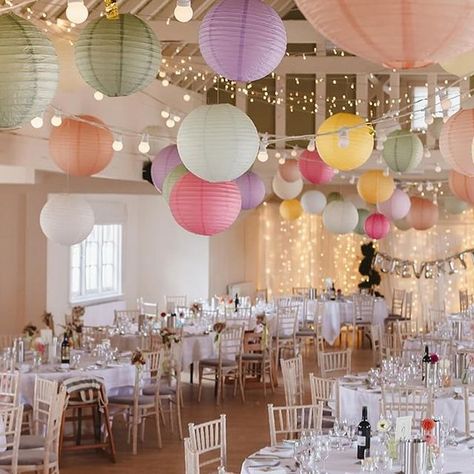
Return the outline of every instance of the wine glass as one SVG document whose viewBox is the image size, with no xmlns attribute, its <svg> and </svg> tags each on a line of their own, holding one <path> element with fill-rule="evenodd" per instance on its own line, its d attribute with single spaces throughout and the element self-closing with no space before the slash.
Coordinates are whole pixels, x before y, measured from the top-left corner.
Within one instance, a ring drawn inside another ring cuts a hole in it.
<svg viewBox="0 0 474 474">
<path fill-rule="evenodd" d="M 345 418 L 344 418 L 341 423 L 342 429 L 342 437 L 343 437 L 347 436 L 348 432 L 349 424 L 347 419 Z"/>
<path fill-rule="evenodd" d="M 340 438 L 343 434 L 344 433 L 342 423 L 338 418 L 335 418 L 334 422 L 333 429 L 336 439 L 336 448 L 337 450 L 341 450 L 341 443 Z"/>
<path fill-rule="evenodd" d="M 438 454 L 438 455 L 434 457 L 433 461 L 434 461 L 433 465 L 434 471 L 435 474 L 442 474 L 444 470 L 445 462 L 445 456 L 443 451 L 441 450 Z"/>
<path fill-rule="evenodd" d="M 330 452 L 330 442 L 328 437 L 322 436 L 319 439 L 319 444 L 320 456 L 322 464 L 322 471 L 324 471 L 320 474 L 326 474 L 325 463 L 329 456 Z"/>
</svg>

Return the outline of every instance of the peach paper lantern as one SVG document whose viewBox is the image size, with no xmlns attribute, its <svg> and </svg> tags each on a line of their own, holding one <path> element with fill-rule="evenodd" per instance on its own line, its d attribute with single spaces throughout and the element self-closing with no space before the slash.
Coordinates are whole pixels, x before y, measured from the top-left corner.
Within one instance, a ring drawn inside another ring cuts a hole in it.
<svg viewBox="0 0 474 474">
<path fill-rule="evenodd" d="M 469 176 L 474 176 L 474 162 L 472 156 L 472 144 L 474 136 L 474 109 L 463 109 L 451 116 L 442 128 L 439 140 L 439 147 L 442 155 L 454 170 Z"/>
<path fill-rule="evenodd" d="M 238 185 L 234 182 L 228 182 L 210 183 L 188 172 L 178 180 L 171 192 L 169 203 L 172 214 L 178 224 L 186 230 L 195 234 L 209 236 L 217 234 L 229 228 L 237 218 L 241 209 L 241 196 Z"/>
<path fill-rule="evenodd" d="M 65 118 L 60 126 L 52 129 L 49 141 L 49 149 L 52 158 L 59 167 L 66 173 L 73 176 L 90 176 L 99 173 L 108 166 L 113 156 L 113 135 L 107 128 L 104 122 L 95 117 L 87 115 L 82 115 L 77 117 L 85 122 L 71 118 Z"/>
<path fill-rule="evenodd" d="M 474 177 L 470 177 L 452 170 L 451 170 L 449 174 L 449 179 L 448 181 L 450 190 L 455 196 L 461 200 L 474 205 Z"/>
<path fill-rule="evenodd" d="M 430 200 L 418 197 L 412 197 L 410 210 L 406 218 L 407 223 L 416 230 L 426 230 L 437 224 L 439 217 L 439 207 Z"/>
<path fill-rule="evenodd" d="M 289 182 L 295 182 L 301 178 L 301 174 L 299 169 L 297 160 L 293 159 L 290 159 L 279 165 L 279 172 L 280 176 L 284 181 Z"/>
<path fill-rule="evenodd" d="M 398 69 L 422 67 L 428 64 L 447 59 L 474 48 L 474 1 L 468 0 L 400 0 L 295 0 L 300 10 L 317 31 L 344 50 L 374 62 Z"/>
</svg>

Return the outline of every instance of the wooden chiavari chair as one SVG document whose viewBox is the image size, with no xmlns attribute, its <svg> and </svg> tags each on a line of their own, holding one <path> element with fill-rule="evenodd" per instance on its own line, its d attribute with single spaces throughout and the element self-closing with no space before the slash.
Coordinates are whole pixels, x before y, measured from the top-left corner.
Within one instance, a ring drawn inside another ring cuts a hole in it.
<svg viewBox="0 0 474 474">
<path fill-rule="evenodd" d="M 323 421 L 333 422 L 335 418 L 339 418 L 340 410 L 340 405 L 339 384 L 337 379 L 317 377 L 313 373 L 309 373 L 309 377 L 312 405 L 323 404 Z M 329 405 L 334 403 L 334 409 Z"/>
<path fill-rule="evenodd" d="M 168 313 L 172 313 L 177 312 L 177 308 L 180 307 L 186 308 L 187 306 L 187 297 L 182 295 L 176 296 L 167 296 L 169 295 L 165 296 L 165 304 L 166 312 Z"/>
<path fill-rule="evenodd" d="M 350 374 L 351 372 L 351 359 L 352 353 L 351 348 L 343 351 L 336 351 L 324 352 L 320 354 L 320 366 L 321 374 L 323 378 L 333 378 L 338 376 Z"/>
<path fill-rule="evenodd" d="M 467 311 L 469 307 L 469 297 L 468 290 L 466 289 L 461 289 L 463 290 L 459 290 L 459 296 L 460 312 L 462 313 Z"/>
<path fill-rule="evenodd" d="M 282 358 L 283 353 L 289 352 L 293 355 L 296 355 L 299 351 L 296 334 L 298 322 L 298 308 L 295 306 L 282 306 L 277 308 L 276 323 L 276 333 L 274 337 L 275 346 L 274 344 L 275 360 L 274 369 L 277 370 L 279 360 Z"/>
<path fill-rule="evenodd" d="M 474 385 L 467 385 L 463 387 L 464 410 L 465 426 L 465 435 L 469 437 L 474 436 Z"/>
<path fill-rule="evenodd" d="M 19 447 L 23 414 L 23 405 L 16 406 L 4 407 L 0 408 L 0 421 L 3 426 L 2 438 L 4 436 L 2 444 L 3 450 L 0 452 L 0 472 L 6 472 L 1 469 L 3 467 L 8 470 L 11 474 L 16 474 L 20 471 L 19 466 L 20 452 Z M 22 462 L 26 461 L 24 454 L 22 457 Z"/>
<path fill-rule="evenodd" d="M 304 390 L 304 384 L 303 363 L 301 355 L 297 356 L 297 357 L 280 361 L 283 379 L 286 404 L 288 406 L 295 406 L 303 404 Z"/>
</svg>

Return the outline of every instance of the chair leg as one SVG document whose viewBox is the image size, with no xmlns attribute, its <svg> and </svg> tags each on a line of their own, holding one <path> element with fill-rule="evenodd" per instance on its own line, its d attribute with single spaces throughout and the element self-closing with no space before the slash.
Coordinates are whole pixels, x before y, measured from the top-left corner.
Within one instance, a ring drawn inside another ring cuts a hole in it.
<svg viewBox="0 0 474 474">
<path fill-rule="evenodd" d="M 265 363 L 266 362 L 262 361 L 261 369 L 263 386 L 264 397 L 266 397 L 267 390 L 266 387 L 266 376 Z"/>
<path fill-rule="evenodd" d="M 181 403 L 179 395 L 178 397 L 177 395 L 176 404 L 177 418 L 180 440 L 183 440 L 182 419 L 181 418 Z"/>
<path fill-rule="evenodd" d="M 221 395 L 223 401 L 223 396 L 222 392 L 223 390 L 222 383 L 223 377 L 222 370 L 219 374 L 216 369 L 217 383 L 217 404 L 220 404 L 221 400 Z"/>
<path fill-rule="evenodd" d="M 242 403 L 245 403 L 245 397 L 242 380 L 242 374 L 241 370 L 239 370 L 238 375 L 238 382 L 240 389 Z M 265 384 L 265 381 L 264 382 Z"/>
<path fill-rule="evenodd" d="M 134 410 L 132 418 L 132 451 L 133 455 L 137 455 L 137 451 L 138 425 L 141 414 L 139 414 L 140 409 L 136 410 Z"/>
<path fill-rule="evenodd" d="M 198 398 L 198 402 L 202 401 L 201 400 L 202 390 L 202 382 L 203 372 L 203 368 L 200 364 L 199 367 L 199 381 Z"/>
<path fill-rule="evenodd" d="M 115 444 L 112 431 L 112 427 L 110 423 L 110 417 L 107 404 L 104 407 L 104 421 L 108 439 L 108 443 L 109 445 L 111 458 L 114 463 L 116 462 L 116 453 Z"/>
<path fill-rule="evenodd" d="M 160 411 L 161 407 L 159 401 L 159 395 L 155 396 L 155 420 L 156 428 L 157 440 L 158 448 L 162 448 L 162 438 L 161 434 L 160 417 Z"/>
</svg>

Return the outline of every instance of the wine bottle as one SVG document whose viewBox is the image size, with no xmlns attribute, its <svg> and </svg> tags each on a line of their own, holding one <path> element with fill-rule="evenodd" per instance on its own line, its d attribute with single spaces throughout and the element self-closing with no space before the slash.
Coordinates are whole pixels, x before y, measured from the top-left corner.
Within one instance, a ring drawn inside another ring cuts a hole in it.
<svg viewBox="0 0 474 474">
<path fill-rule="evenodd" d="M 61 363 L 64 364 L 69 364 L 70 360 L 70 343 L 69 338 L 67 332 L 65 332 L 63 338 L 63 340 L 61 344 Z"/>
<path fill-rule="evenodd" d="M 239 300 L 238 293 L 236 293 L 235 296 L 234 302 L 235 308 L 235 312 L 238 312 L 238 310 L 240 302 Z"/>
<path fill-rule="evenodd" d="M 364 455 L 366 450 L 370 450 L 371 426 L 367 419 L 367 406 L 363 406 L 362 411 L 362 419 L 359 424 L 357 430 L 357 459 L 364 459 Z"/>
<path fill-rule="evenodd" d="M 429 363 L 431 363 L 431 359 L 429 353 L 429 349 L 427 345 L 425 345 L 425 350 L 424 355 L 422 359 L 422 381 L 425 381 L 427 376 L 428 369 L 427 368 Z"/>
</svg>

